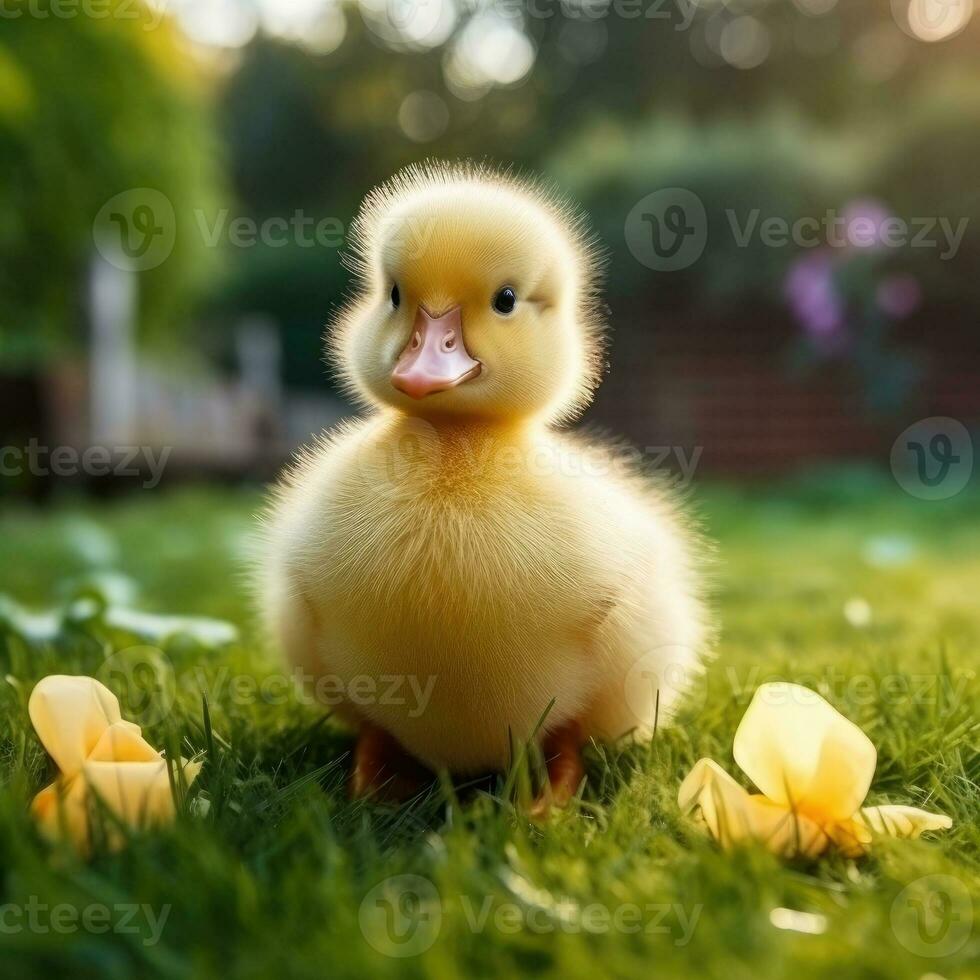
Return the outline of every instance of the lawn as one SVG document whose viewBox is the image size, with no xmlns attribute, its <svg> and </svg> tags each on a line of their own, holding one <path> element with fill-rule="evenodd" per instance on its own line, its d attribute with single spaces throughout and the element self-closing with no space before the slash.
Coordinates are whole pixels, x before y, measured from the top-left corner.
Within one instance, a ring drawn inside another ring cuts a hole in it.
<svg viewBox="0 0 980 980">
<path fill-rule="evenodd" d="M 528 765 L 516 764 L 511 776 L 467 786 L 442 781 L 402 808 L 346 800 L 345 779 L 350 739 L 278 682 L 283 670 L 258 640 L 244 572 L 259 494 L 225 489 L 158 492 L 107 504 L 68 500 L 42 512 L 7 504 L 0 519 L 0 592 L 9 597 L 0 608 L 0 956 L 4 977 L 195 977 L 515 976 L 748 977 L 980 977 L 980 919 L 971 897 L 980 895 L 980 692 L 976 672 L 980 635 L 980 499 L 966 494 L 939 503 L 913 500 L 882 474 L 834 471 L 776 485 L 702 486 L 693 501 L 718 546 L 713 598 L 722 627 L 717 655 L 675 724 L 644 745 L 589 748 L 589 777 L 580 806 L 544 826 L 529 823 L 513 803 L 526 791 Z M 776 677 L 812 685 L 867 731 L 880 750 L 871 800 L 910 803 L 953 816 L 953 830 L 918 842 L 883 841 L 868 859 L 781 863 L 758 848 L 724 855 L 677 812 L 678 783 L 698 758 L 708 754 L 733 771 L 731 736 L 756 686 Z M 26 806 L 53 773 L 26 717 L 32 683 L 53 671 L 103 677 L 154 744 L 207 758 L 194 792 L 172 830 L 134 835 L 127 850 L 83 861 L 38 839 Z M 168 616 L 199 616 L 231 623 L 174 623 Z"/>
</svg>

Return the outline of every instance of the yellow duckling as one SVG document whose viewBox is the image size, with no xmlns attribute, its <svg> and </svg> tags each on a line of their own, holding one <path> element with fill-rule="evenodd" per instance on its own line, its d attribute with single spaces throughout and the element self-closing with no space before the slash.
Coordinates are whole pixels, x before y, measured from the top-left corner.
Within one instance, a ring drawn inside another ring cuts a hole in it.
<svg viewBox="0 0 980 980">
<path fill-rule="evenodd" d="M 579 414 L 591 399 L 602 365 L 603 330 L 595 298 L 597 262 L 578 220 L 566 206 L 527 183 L 479 167 L 434 165 L 410 168 L 368 195 L 354 227 L 354 266 L 363 286 L 329 331 L 328 349 L 348 390 L 370 413 L 344 425 L 307 450 L 279 488 L 268 518 L 262 593 L 269 623 L 293 664 L 337 694 L 337 713 L 359 728 L 351 786 L 354 795 L 368 794 L 406 771 L 410 759 L 461 774 L 505 768 L 513 741 L 530 738 L 553 700 L 538 736 L 548 759 L 551 789 L 542 802 L 566 803 L 583 780 L 580 746 L 589 738 L 612 740 L 665 719 L 684 678 L 695 668 L 706 632 L 691 535 L 664 493 L 626 463 L 621 451 L 556 428 Z"/>
</svg>

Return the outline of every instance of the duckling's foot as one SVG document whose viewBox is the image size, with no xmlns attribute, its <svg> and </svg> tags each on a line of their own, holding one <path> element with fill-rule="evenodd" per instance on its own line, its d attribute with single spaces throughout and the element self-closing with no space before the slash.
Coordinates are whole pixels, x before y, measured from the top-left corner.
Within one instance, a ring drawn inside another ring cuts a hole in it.
<svg viewBox="0 0 980 980">
<path fill-rule="evenodd" d="M 396 739 L 382 729 L 369 723 L 364 723 L 360 730 L 354 752 L 353 766 L 349 784 L 350 798 L 359 799 L 371 796 L 387 802 L 401 802 L 418 793 L 428 780 L 427 770 L 403 749 Z"/>
<path fill-rule="evenodd" d="M 553 807 L 565 807 L 578 791 L 585 777 L 585 772 L 581 752 L 583 741 L 580 725 L 576 722 L 569 722 L 546 735 L 542 742 L 542 750 L 547 761 L 548 785 L 531 806 L 529 815 L 533 820 L 547 817 Z"/>
</svg>

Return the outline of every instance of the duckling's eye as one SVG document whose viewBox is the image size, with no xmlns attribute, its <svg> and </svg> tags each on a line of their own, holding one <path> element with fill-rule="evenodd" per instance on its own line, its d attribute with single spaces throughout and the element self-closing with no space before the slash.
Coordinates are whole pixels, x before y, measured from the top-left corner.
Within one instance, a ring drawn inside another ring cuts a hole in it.
<svg viewBox="0 0 980 980">
<path fill-rule="evenodd" d="M 400 292 L 397 283 L 393 283 L 390 296 L 393 308 L 397 309 L 400 304 Z"/>
<path fill-rule="evenodd" d="M 503 287 L 496 295 L 493 300 L 493 307 L 497 312 L 505 315 L 511 313 L 515 306 L 517 297 L 515 291 L 510 287 Z"/>
</svg>

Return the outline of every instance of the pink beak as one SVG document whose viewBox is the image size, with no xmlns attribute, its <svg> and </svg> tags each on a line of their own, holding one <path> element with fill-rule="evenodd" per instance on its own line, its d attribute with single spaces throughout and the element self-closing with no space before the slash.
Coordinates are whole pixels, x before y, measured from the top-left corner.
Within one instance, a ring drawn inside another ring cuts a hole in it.
<svg viewBox="0 0 980 980">
<path fill-rule="evenodd" d="M 460 308 L 457 307 L 435 318 L 420 304 L 409 342 L 399 357 L 390 380 L 394 387 L 415 399 L 421 399 L 431 394 L 450 389 L 478 376 L 482 368 L 481 363 L 470 356 L 464 344 Z"/>
</svg>

